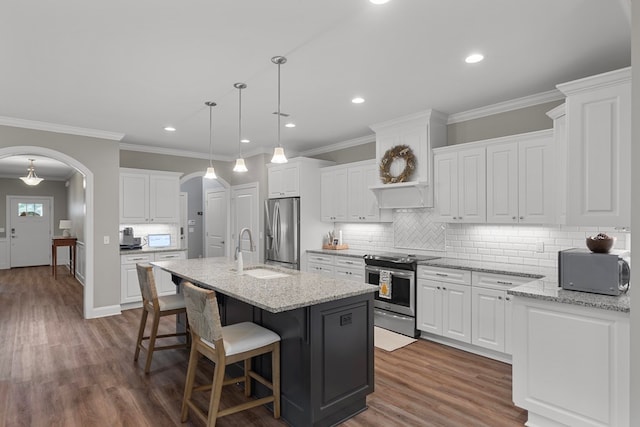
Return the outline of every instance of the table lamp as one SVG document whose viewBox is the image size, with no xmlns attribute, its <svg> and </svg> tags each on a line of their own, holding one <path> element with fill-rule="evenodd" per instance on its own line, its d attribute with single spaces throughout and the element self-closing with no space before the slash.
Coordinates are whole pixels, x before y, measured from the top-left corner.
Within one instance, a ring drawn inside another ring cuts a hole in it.
<svg viewBox="0 0 640 427">
<path fill-rule="evenodd" d="M 63 219 L 64 220 L 60 220 L 59 227 L 59 229 L 63 230 L 62 236 L 65 237 L 70 237 L 70 231 L 69 231 L 72 227 L 72 221 Z"/>
</svg>

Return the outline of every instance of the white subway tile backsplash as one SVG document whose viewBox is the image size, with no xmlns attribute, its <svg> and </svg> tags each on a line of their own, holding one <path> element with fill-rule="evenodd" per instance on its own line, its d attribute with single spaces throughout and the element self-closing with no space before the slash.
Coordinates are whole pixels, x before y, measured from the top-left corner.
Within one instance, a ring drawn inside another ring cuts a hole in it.
<svg viewBox="0 0 640 427">
<path fill-rule="evenodd" d="M 525 225 L 445 224 L 434 222 L 432 209 L 404 209 L 394 212 L 394 223 L 364 224 L 336 224 L 335 231 L 342 230 L 344 241 L 353 249 L 367 251 L 386 251 L 407 252 L 464 259 L 548 267 L 557 267 L 557 251 L 575 247 L 585 248 L 585 238 L 603 232 L 617 238 L 614 249 L 630 249 L 631 234 L 611 227 L 592 227 Z M 538 253 L 539 243 L 543 243 L 543 251 Z"/>
</svg>

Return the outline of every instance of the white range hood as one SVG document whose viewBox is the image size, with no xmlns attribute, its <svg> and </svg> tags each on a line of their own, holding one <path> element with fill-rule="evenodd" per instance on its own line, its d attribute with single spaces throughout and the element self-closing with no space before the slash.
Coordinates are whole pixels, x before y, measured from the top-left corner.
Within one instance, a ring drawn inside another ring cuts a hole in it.
<svg viewBox="0 0 640 427">
<path fill-rule="evenodd" d="M 379 208 L 410 208 L 433 207 L 433 192 L 428 190 L 430 190 L 427 182 L 413 181 L 393 184 L 384 184 L 368 187 L 375 195 L 377 199 Z"/>
<path fill-rule="evenodd" d="M 376 134 L 376 158 L 379 165 L 387 150 L 400 145 L 406 145 L 410 147 L 416 158 L 416 168 L 410 181 L 400 183 L 386 184 L 381 183 L 368 187 L 376 196 L 380 208 L 412 208 L 433 207 L 433 157 L 432 148 L 441 147 L 447 145 L 447 115 L 434 110 L 428 110 L 370 126 Z"/>
</svg>

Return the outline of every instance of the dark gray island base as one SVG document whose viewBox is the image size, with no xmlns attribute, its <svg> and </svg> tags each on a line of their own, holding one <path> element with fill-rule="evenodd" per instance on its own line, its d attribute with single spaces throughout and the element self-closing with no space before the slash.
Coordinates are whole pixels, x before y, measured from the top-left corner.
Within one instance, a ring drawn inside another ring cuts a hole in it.
<svg viewBox="0 0 640 427">
<path fill-rule="evenodd" d="M 333 426 L 366 409 L 366 396 L 374 391 L 373 362 L 373 293 L 278 313 L 271 313 L 226 296 L 220 301 L 223 323 L 230 324 L 250 320 L 276 332 L 281 336 L 281 406 L 282 418 L 293 426 Z M 255 369 L 267 378 L 271 378 L 271 356 L 265 356 L 254 361 Z M 270 392 L 261 384 L 254 381 L 254 389 L 257 396 L 266 396 Z M 230 373 L 240 375 L 241 367 L 237 365 L 238 372 Z"/>
<path fill-rule="evenodd" d="M 374 391 L 374 350 L 373 317 L 374 292 L 369 292 L 297 308 L 276 312 L 261 308 L 226 294 L 217 286 L 195 280 L 172 272 L 172 279 L 177 286 L 185 279 L 203 287 L 216 290 L 223 326 L 244 321 L 251 321 L 277 332 L 281 337 L 281 418 L 292 426 L 330 426 L 338 424 L 366 409 L 366 396 Z M 271 379 L 271 359 L 269 354 L 254 359 L 254 368 L 262 375 Z M 269 395 L 269 390 L 254 380 L 252 391 L 259 397 Z M 243 366 L 228 366 L 228 374 L 239 375 Z M 318 276 L 311 273 L 295 272 L 300 275 L 311 275 L 317 286 Z"/>
</svg>

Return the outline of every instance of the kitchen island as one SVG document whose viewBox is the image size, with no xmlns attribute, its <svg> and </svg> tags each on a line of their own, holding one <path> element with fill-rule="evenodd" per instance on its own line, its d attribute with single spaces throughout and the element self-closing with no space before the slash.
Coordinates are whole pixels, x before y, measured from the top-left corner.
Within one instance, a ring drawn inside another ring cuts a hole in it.
<svg viewBox="0 0 640 427">
<path fill-rule="evenodd" d="M 236 271 L 234 262 L 227 257 L 153 262 L 152 264 L 171 273 L 177 286 L 184 280 L 216 291 L 223 324 L 232 324 L 251 320 L 281 335 L 281 413 L 284 420 L 295 426 L 328 426 L 337 424 L 366 409 L 366 396 L 374 391 L 373 352 L 373 295 L 378 287 L 354 281 L 330 278 L 321 275 L 260 265 L 246 266 L 241 275 Z M 271 377 L 271 361 L 269 355 L 257 358 L 254 363 L 255 369 L 267 378 Z M 256 382 L 253 391 L 259 396 L 266 396 L 269 391 Z"/>
</svg>

